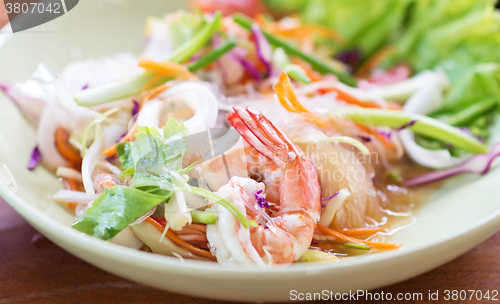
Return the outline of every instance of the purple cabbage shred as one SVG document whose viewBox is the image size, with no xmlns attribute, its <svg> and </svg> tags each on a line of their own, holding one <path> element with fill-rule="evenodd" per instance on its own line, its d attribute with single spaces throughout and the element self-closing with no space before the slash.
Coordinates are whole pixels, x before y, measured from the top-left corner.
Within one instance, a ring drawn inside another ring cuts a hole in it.
<svg viewBox="0 0 500 304">
<path fill-rule="evenodd" d="M 371 138 L 367 136 L 358 135 L 358 137 L 362 139 L 363 141 L 367 142 L 371 142 Z"/>
<path fill-rule="evenodd" d="M 258 190 L 257 192 L 256 190 L 254 194 L 257 201 L 257 203 L 259 206 L 259 207 L 268 209 L 270 208 L 269 204 L 264 195 L 262 195 L 263 190 Z"/>
<path fill-rule="evenodd" d="M 339 193 L 339 191 L 336 192 L 332 195 L 329 197 L 322 198 L 322 201 L 327 201 L 332 199 L 338 195 Z"/>
<path fill-rule="evenodd" d="M 389 141 L 391 141 L 392 137 L 392 132 L 388 131 L 390 132 L 384 131 L 377 131 L 378 133 Z"/>
<path fill-rule="evenodd" d="M 361 59 L 362 55 L 360 50 L 356 48 L 350 50 L 344 51 L 338 54 L 336 58 L 341 61 L 348 65 L 351 69 L 354 69 L 359 63 Z"/>
<path fill-rule="evenodd" d="M 140 109 L 140 107 L 139 103 L 135 100 L 133 100 L 133 105 L 131 111 L 131 113 L 132 117 L 133 117 L 138 114 L 138 113 Z"/>
<path fill-rule="evenodd" d="M 410 127 L 414 125 L 417 121 L 415 120 L 411 120 L 411 121 L 407 123 L 402 125 L 402 126 L 397 129 L 398 130 L 400 131 Z"/>
<path fill-rule="evenodd" d="M 42 158 L 42 155 L 38 148 L 38 145 L 36 145 L 33 150 L 32 152 L 28 163 L 27 166 L 28 169 L 31 170 L 35 169 L 38 164 Z"/>
<path fill-rule="evenodd" d="M 81 90 L 85 90 L 89 88 L 89 85 L 87 84 L 85 84 L 82 88 Z"/>
<path fill-rule="evenodd" d="M 459 174 L 470 173 L 481 175 L 487 174 L 491 168 L 495 159 L 500 156 L 500 142 L 497 142 L 491 149 L 488 154 L 477 154 L 466 160 L 466 161 L 455 167 L 431 172 L 409 179 L 404 184 L 409 187 L 417 186 L 448 178 Z"/>
</svg>

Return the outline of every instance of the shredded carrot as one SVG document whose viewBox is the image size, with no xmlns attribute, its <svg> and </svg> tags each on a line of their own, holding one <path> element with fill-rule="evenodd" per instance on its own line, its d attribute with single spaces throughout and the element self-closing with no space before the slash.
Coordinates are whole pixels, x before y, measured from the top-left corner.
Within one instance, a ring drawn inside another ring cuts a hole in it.
<svg viewBox="0 0 500 304">
<path fill-rule="evenodd" d="M 391 55 L 396 51 L 396 49 L 393 45 L 389 45 L 385 47 L 384 47 L 378 51 L 363 64 L 357 71 L 355 75 L 356 77 L 361 78 L 366 78 L 373 69 L 380 65 L 381 62 Z"/>
<path fill-rule="evenodd" d="M 378 140 L 384 144 L 387 148 L 392 149 L 396 149 L 395 145 L 389 140 L 378 132 L 377 131 L 377 130 L 368 126 L 363 125 L 358 123 L 355 123 L 357 127 L 368 133 L 372 135 Z"/>
<path fill-rule="evenodd" d="M 173 242 L 181 247 L 182 247 L 192 252 L 212 260 L 216 260 L 214 256 L 208 251 L 199 248 L 190 244 L 179 238 L 179 237 L 169 230 L 168 230 L 166 234 L 167 237 Z M 156 221 L 150 217 L 149 217 L 145 219 L 145 222 L 152 224 L 158 229 L 159 229 L 162 233 L 165 228 L 164 226 Z"/>
<path fill-rule="evenodd" d="M 79 190 L 78 187 L 77 181 L 75 179 L 71 178 L 66 178 L 66 187 L 68 190 L 77 191 Z M 78 204 L 73 202 L 68 202 L 67 205 L 70 209 L 75 210 L 75 209 Z"/>
<path fill-rule="evenodd" d="M 384 108 L 379 104 L 374 102 L 366 101 L 361 100 L 350 94 L 342 90 L 335 88 L 331 87 L 333 88 L 323 89 L 323 91 L 333 91 L 337 93 L 337 97 L 342 100 L 349 104 L 360 106 L 366 108 Z"/>
<path fill-rule="evenodd" d="M 149 88 L 160 79 L 164 77 L 169 77 L 181 79 L 192 79 L 197 77 L 184 66 L 173 62 L 161 62 L 161 63 L 150 60 L 143 58 L 139 59 L 139 66 L 151 72 L 156 74 L 154 78 L 147 84 L 146 83 L 146 88 Z"/>
<path fill-rule="evenodd" d="M 388 250 L 392 250 L 400 248 L 403 245 L 395 244 L 378 242 L 368 241 L 358 239 L 347 236 L 337 231 L 328 228 L 322 225 L 318 224 L 317 228 L 322 234 L 331 236 L 335 238 L 340 241 L 344 242 L 362 244 L 368 246 L 373 249 Z"/>
<path fill-rule="evenodd" d="M 302 113 L 306 121 L 312 122 L 319 126 L 324 128 L 329 126 L 328 122 L 324 118 L 317 114 L 312 112 L 307 109 L 300 103 L 295 94 L 291 85 L 290 77 L 283 71 L 280 75 L 279 80 L 273 87 L 282 106 L 286 109 L 291 112 L 298 113 Z"/>
<path fill-rule="evenodd" d="M 61 127 L 57 129 L 55 136 L 55 140 L 56 146 L 60 154 L 69 161 L 75 163 L 81 163 L 82 161 L 79 150 L 74 147 L 69 143 L 69 139 L 70 135 L 68 131 Z"/>
<path fill-rule="evenodd" d="M 329 38 L 341 44 L 345 44 L 346 39 L 343 35 L 331 28 L 326 26 L 315 24 L 306 24 L 298 25 L 290 27 L 285 27 L 278 23 L 272 22 L 268 22 L 261 13 L 254 18 L 257 23 L 264 29 L 274 34 L 279 34 L 286 37 L 299 38 L 309 38 L 314 35 L 316 35 L 324 37 Z"/>
<path fill-rule="evenodd" d="M 136 122 L 131 129 L 128 132 L 119 142 L 120 143 L 129 141 L 133 140 L 134 135 L 137 131 L 138 125 Z M 101 151 L 101 155 L 102 154 L 106 156 L 111 157 L 116 154 L 117 150 L 117 144 L 114 144 L 109 147 Z"/>
<path fill-rule="evenodd" d="M 343 234 L 347 236 L 354 236 L 367 235 L 374 234 L 380 232 L 384 232 L 388 230 L 386 228 L 374 227 L 369 227 L 367 228 L 357 228 L 338 230 L 334 230 L 336 231 Z"/>
<path fill-rule="evenodd" d="M 149 91 L 142 100 L 140 104 L 140 106 L 141 110 L 145 103 L 152 99 L 162 92 L 169 88 L 170 88 L 171 85 L 165 84 L 163 84 Z"/>
<path fill-rule="evenodd" d="M 346 41 L 345 37 L 338 32 L 328 27 L 320 25 L 309 24 L 305 24 L 287 28 L 279 26 L 270 27 L 264 26 L 265 28 L 274 33 L 282 35 L 286 37 L 290 37 L 309 38 L 314 35 L 323 36 L 321 37 L 329 38 L 343 45 Z"/>
</svg>

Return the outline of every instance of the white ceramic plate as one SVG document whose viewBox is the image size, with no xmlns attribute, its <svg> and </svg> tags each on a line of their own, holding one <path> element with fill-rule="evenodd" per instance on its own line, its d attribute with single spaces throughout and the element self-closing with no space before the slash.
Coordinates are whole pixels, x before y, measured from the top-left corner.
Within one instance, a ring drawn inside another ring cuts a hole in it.
<svg viewBox="0 0 500 304">
<path fill-rule="evenodd" d="M 324 290 L 339 292 L 362 289 L 371 289 L 405 280 L 434 268 L 462 254 L 482 242 L 500 228 L 500 200 L 498 193 L 500 169 L 494 170 L 484 177 L 465 177 L 451 180 L 428 201 L 414 211 L 418 219 L 416 224 L 391 236 L 388 241 L 404 244 L 400 250 L 355 258 L 332 264 L 296 264 L 285 269 L 223 268 L 215 263 L 180 260 L 130 249 L 96 239 L 72 230 L 69 226 L 73 217 L 48 198 L 61 187 L 56 178 L 42 167 L 30 172 L 25 167 L 33 144 L 34 132 L 11 102 L 0 94 L 0 169 L 5 163 L 17 183 L 17 192 L 7 185 L 5 177 L 1 178 L 0 192 L 7 202 L 34 227 L 61 247 L 93 265 L 125 278 L 163 289 L 193 296 L 240 301 L 284 301 L 290 299 L 290 291 L 307 292 L 320 292 Z M 69 13 L 49 23 L 18 34 L 7 34 L 4 29 L 0 35 L 0 80 L 25 81 L 31 76 L 40 62 L 57 72 L 76 55 L 87 57 L 102 56 L 125 50 L 139 52 L 142 32 L 145 17 L 173 11 L 186 4 L 182 1 L 109 1 L 83 0 Z"/>
</svg>

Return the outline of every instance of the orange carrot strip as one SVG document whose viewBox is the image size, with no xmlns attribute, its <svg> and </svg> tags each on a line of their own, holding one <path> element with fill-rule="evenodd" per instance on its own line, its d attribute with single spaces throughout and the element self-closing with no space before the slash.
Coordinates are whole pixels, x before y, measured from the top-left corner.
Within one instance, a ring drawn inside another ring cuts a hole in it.
<svg viewBox="0 0 500 304">
<path fill-rule="evenodd" d="M 322 225 L 318 224 L 317 228 L 322 234 L 331 236 L 335 238 L 340 241 L 351 243 L 363 244 L 370 247 L 370 248 L 384 250 L 392 250 L 400 248 L 403 245 L 396 244 L 377 242 L 361 240 L 347 236 L 337 231 L 328 228 Z"/>
<path fill-rule="evenodd" d="M 65 178 L 67 179 L 63 179 L 63 181 L 66 180 L 66 181 L 65 185 L 68 190 L 77 191 L 79 190 L 78 187 L 77 181 L 75 179 L 71 178 Z M 76 207 L 78 204 L 73 202 L 69 202 L 68 201 L 67 206 L 74 211 Z"/>
<path fill-rule="evenodd" d="M 168 230 L 166 234 L 166 235 L 171 241 L 180 246 L 192 252 L 215 261 L 217 259 L 208 251 L 201 249 L 190 244 L 179 238 L 179 237 L 169 230 Z M 150 217 L 149 217 L 145 219 L 145 222 L 152 224 L 158 229 L 162 232 L 164 231 L 165 227 Z"/>
<path fill-rule="evenodd" d="M 317 114 L 312 112 L 307 109 L 300 103 L 295 94 L 291 85 L 290 77 L 283 71 L 280 75 L 279 80 L 273 87 L 282 106 L 286 109 L 291 112 L 298 113 L 302 113 L 306 121 L 312 122 L 321 127 L 329 127 L 328 122 L 324 118 Z"/>
<path fill-rule="evenodd" d="M 355 74 L 356 77 L 361 78 L 366 78 L 372 70 L 378 66 L 384 60 L 389 56 L 393 54 L 396 50 L 396 49 L 393 45 L 389 45 L 385 47 L 384 47 L 378 51 L 363 64 L 358 70 Z"/>
<path fill-rule="evenodd" d="M 137 130 L 138 126 L 138 125 L 136 122 L 131 129 L 128 132 L 119 142 L 120 143 L 130 141 L 134 138 L 133 137 Z M 110 157 L 116 154 L 117 150 L 116 146 L 118 145 L 116 144 L 114 144 L 109 147 L 101 151 L 101 154 Z"/>
<path fill-rule="evenodd" d="M 139 62 L 139 66 L 149 71 L 157 74 L 163 77 L 170 77 L 184 79 L 188 79 L 195 78 L 197 77 L 184 66 L 176 63 L 170 62 L 161 62 L 161 63 L 146 59 L 142 58 Z"/>
<path fill-rule="evenodd" d="M 69 143 L 69 139 L 70 135 L 66 129 L 60 127 L 56 130 L 55 139 L 56 146 L 61 155 L 69 161 L 75 163 L 81 163 L 82 161 L 79 150 L 74 147 Z"/>
<path fill-rule="evenodd" d="M 145 103 L 152 99 L 162 92 L 169 88 L 170 88 L 171 85 L 167 84 L 163 84 L 150 90 L 145 96 L 142 100 L 140 104 L 140 106 L 141 110 Z"/>
<path fill-rule="evenodd" d="M 287 37 L 305 37 L 309 38 L 313 35 L 317 35 L 329 38 L 339 43 L 345 43 L 345 38 L 338 32 L 328 27 L 320 25 L 308 24 L 304 24 L 306 25 L 301 25 L 293 27 L 287 28 L 279 27 L 270 27 L 269 30 L 277 34 L 280 34 Z"/>
<path fill-rule="evenodd" d="M 344 91 L 336 88 L 327 88 L 329 89 L 324 89 L 324 91 L 333 91 L 337 93 L 337 97 L 342 100 L 349 104 L 360 106 L 366 108 L 382 108 L 382 105 L 372 102 L 360 100 L 359 99 Z"/>
<path fill-rule="evenodd" d="M 396 149 L 395 145 L 389 140 L 385 137 L 378 133 L 376 129 L 357 123 L 355 123 L 357 127 L 372 135 L 378 140 L 384 144 L 387 148 L 392 149 Z"/>
<path fill-rule="evenodd" d="M 356 236 L 374 234 L 380 232 L 384 232 L 388 230 L 386 228 L 376 227 L 368 227 L 366 228 L 355 228 L 339 230 L 334 230 L 336 231 L 343 234 L 347 236 Z"/>
</svg>

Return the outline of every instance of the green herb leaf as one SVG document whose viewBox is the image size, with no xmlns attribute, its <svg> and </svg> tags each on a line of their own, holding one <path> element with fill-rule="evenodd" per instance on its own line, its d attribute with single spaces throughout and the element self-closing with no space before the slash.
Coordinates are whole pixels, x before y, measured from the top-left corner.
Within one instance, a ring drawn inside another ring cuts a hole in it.
<svg viewBox="0 0 500 304">
<path fill-rule="evenodd" d="M 97 198 L 92 205 L 86 212 L 86 215 L 74 222 L 72 226 L 75 229 L 95 237 L 105 240 L 109 240 L 122 230 L 132 223 L 138 218 L 159 204 L 166 201 L 169 197 L 156 195 L 139 190 L 132 187 L 120 186 L 114 186 L 112 189 L 108 189 Z"/>
</svg>

